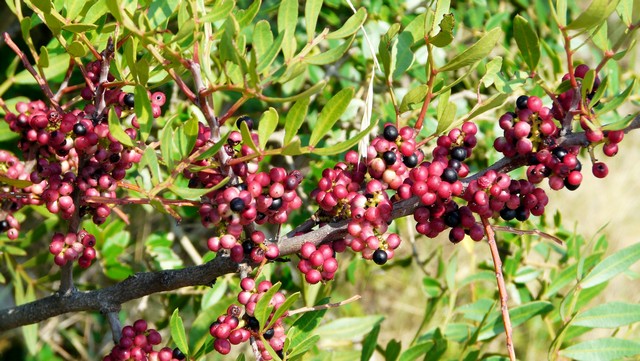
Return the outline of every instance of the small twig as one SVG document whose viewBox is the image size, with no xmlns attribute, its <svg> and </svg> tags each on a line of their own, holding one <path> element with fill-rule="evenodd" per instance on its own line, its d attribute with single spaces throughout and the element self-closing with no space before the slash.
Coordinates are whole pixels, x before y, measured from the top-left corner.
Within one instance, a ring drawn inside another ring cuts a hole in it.
<svg viewBox="0 0 640 361">
<path fill-rule="evenodd" d="M 75 64 L 74 60 L 71 58 L 69 62 L 69 65 L 66 72 L 65 77 L 60 86 L 57 93 L 55 94 L 54 99 L 57 101 L 59 101 L 61 97 L 65 92 L 68 86 L 69 81 L 72 75 Z"/>
<path fill-rule="evenodd" d="M 45 95 L 49 100 L 52 106 L 61 114 L 64 113 L 62 109 L 55 99 L 54 95 L 46 80 L 39 74 L 35 70 L 25 55 L 12 40 L 8 33 L 4 32 L 4 39 L 6 43 L 16 54 L 22 61 L 23 65 L 36 81 Z"/>
<path fill-rule="evenodd" d="M 118 315 L 118 311 L 110 311 L 106 313 L 106 316 L 110 325 L 112 333 L 113 343 L 118 344 L 122 336 L 122 333 L 120 321 Z"/>
<path fill-rule="evenodd" d="M 493 261 L 500 298 L 501 310 L 505 331 L 508 354 L 511 361 L 516 361 L 516 357 L 512 337 L 512 329 L 507 301 L 508 301 L 508 297 L 503 275 L 502 270 L 502 264 L 495 238 L 495 233 L 487 218 L 482 217 L 482 221 L 487 239 L 490 248 Z"/>
<path fill-rule="evenodd" d="M 564 242 L 559 238 L 548 233 L 540 231 L 536 229 L 532 230 L 517 229 L 517 228 L 506 226 L 501 226 L 495 225 L 491 227 L 493 227 L 494 231 L 508 232 L 510 233 L 522 235 L 527 234 L 540 236 L 540 237 L 549 239 L 560 245 L 564 245 Z"/>
<path fill-rule="evenodd" d="M 113 38 L 109 37 L 106 49 L 102 53 L 101 70 L 97 89 L 96 90 L 94 119 L 100 119 L 106 107 L 105 94 L 106 89 L 103 84 L 108 81 L 109 70 L 110 66 L 110 62 L 114 55 L 115 50 Z"/>
<path fill-rule="evenodd" d="M 360 295 L 356 295 L 350 298 L 339 302 L 320 305 L 309 307 L 304 307 L 287 312 L 289 316 L 295 315 L 296 314 L 327 309 L 339 307 L 346 304 L 354 302 L 360 299 L 361 297 Z"/>
<path fill-rule="evenodd" d="M 263 359 L 260 350 L 259 350 L 256 342 L 256 338 L 253 336 L 251 336 L 249 341 L 255 358 L 255 361 L 262 361 Z"/>
</svg>

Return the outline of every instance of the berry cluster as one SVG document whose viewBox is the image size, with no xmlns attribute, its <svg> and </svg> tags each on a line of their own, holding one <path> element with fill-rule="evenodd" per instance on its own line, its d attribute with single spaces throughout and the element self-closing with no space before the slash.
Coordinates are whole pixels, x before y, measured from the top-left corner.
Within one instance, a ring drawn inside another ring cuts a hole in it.
<svg viewBox="0 0 640 361">
<path fill-rule="evenodd" d="M 54 254 L 54 261 L 58 266 L 62 266 L 77 259 L 78 261 L 78 265 L 83 268 L 88 268 L 96 257 L 96 251 L 94 247 L 96 243 L 96 237 L 84 230 L 82 230 L 77 233 L 68 233 L 65 235 L 61 233 L 55 233 L 49 246 L 50 253 Z"/>
<path fill-rule="evenodd" d="M 215 338 L 214 345 L 215 350 L 222 354 L 229 354 L 232 345 L 236 345 L 248 341 L 251 336 L 259 338 L 261 327 L 254 315 L 257 302 L 263 298 L 268 290 L 274 285 L 268 281 L 263 281 L 256 285 L 255 279 L 247 277 L 242 279 L 240 284 L 242 289 L 238 296 L 238 302 L 244 306 L 244 311 L 238 305 L 231 305 L 227 310 L 226 314 L 220 316 L 210 327 L 210 334 Z M 273 312 L 267 320 L 274 326 L 262 332 L 261 336 L 266 340 L 274 351 L 281 355 L 285 339 L 283 320 L 287 313 L 286 312 L 279 318 L 272 323 Z M 274 307 L 274 312 L 283 305 L 285 298 L 284 293 L 276 292 L 269 301 L 269 305 Z M 256 344 L 264 360 L 272 360 L 271 356 L 265 348 L 261 340 L 257 340 Z"/>
<path fill-rule="evenodd" d="M 524 95 L 517 98 L 516 103 L 516 112 L 509 112 L 502 115 L 499 119 L 499 125 L 503 130 L 505 134 L 494 141 L 494 148 L 508 157 L 512 157 L 516 155 L 526 155 L 534 151 L 546 148 L 555 144 L 555 139 L 558 134 L 558 128 L 552 118 L 552 111 L 547 107 L 543 107 L 541 98 L 534 96 L 529 97 Z"/>
<path fill-rule="evenodd" d="M 574 190 L 578 188 L 582 180 L 582 165 L 577 157 L 579 148 L 573 147 L 567 149 L 561 146 L 556 146 L 551 151 L 544 149 L 536 153 L 532 153 L 529 158 L 529 166 L 527 170 L 527 179 L 531 182 L 536 184 L 541 182 L 544 178 L 548 178 L 548 182 L 551 189 L 555 190 L 559 190 L 565 187 L 570 190 Z"/>
<path fill-rule="evenodd" d="M 338 267 L 338 263 L 335 257 L 335 252 L 330 245 L 324 244 L 317 248 L 313 243 L 307 242 L 302 245 L 300 252 L 301 259 L 297 267 L 305 276 L 305 280 L 311 284 L 315 284 L 321 281 L 325 281 L 333 279 Z"/>
<path fill-rule="evenodd" d="M 561 121 L 565 118 L 566 114 L 570 114 L 572 119 L 574 114 L 580 107 L 580 103 L 584 104 L 586 109 L 586 105 L 588 105 L 598 89 L 601 82 L 600 78 L 596 74 L 592 87 L 592 91 L 588 94 L 586 99 L 581 99 L 579 94 L 576 93 L 576 89 L 572 88 L 556 96 L 558 101 L 554 103 L 550 111 L 555 119 Z M 578 80 L 582 80 L 590 69 L 589 65 L 581 64 L 574 69 L 574 77 Z M 588 133 L 592 130 L 588 123 L 581 122 L 581 125 L 587 134 L 587 136 L 591 136 Z M 570 74 L 566 73 L 561 80 L 564 82 L 570 80 Z M 593 135 L 597 137 L 597 133 Z"/>
<path fill-rule="evenodd" d="M 109 354 L 102 359 L 102 361 L 126 361 L 131 360 L 140 361 L 144 360 L 165 361 L 182 360 L 186 357 L 180 352 L 174 352 L 167 348 L 154 352 L 153 347 L 160 344 L 162 340 L 161 334 L 154 329 L 149 329 L 146 320 L 136 320 L 133 325 L 127 325 L 122 328 L 122 335 L 118 343 L 114 346 Z"/>
<path fill-rule="evenodd" d="M 254 231 L 247 239 L 241 242 L 232 234 L 225 234 L 219 237 L 215 236 L 208 239 L 207 244 L 209 249 L 215 253 L 223 249 L 229 250 L 231 259 L 236 262 L 241 262 L 245 257 L 249 257 L 253 263 L 262 263 L 265 259 L 274 260 L 279 256 L 279 249 L 275 243 L 265 243 L 265 234 L 261 231 Z"/>
</svg>

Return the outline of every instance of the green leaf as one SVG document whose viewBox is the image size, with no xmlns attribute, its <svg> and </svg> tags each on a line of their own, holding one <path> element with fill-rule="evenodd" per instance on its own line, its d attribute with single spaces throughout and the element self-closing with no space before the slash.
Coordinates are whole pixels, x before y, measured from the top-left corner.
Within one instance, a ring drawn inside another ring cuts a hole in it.
<svg viewBox="0 0 640 361">
<path fill-rule="evenodd" d="M 456 56 L 444 66 L 439 69 L 440 72 L 445 71 L 453 71 L 474 63 L 486 57 L 493 49 L 502 36 L 502 30 L 499 28 L 494 28 L 466 50 Z"/>
<path fill-rule="evenodd" d="M 0 175 L 0 183 L 6 184 L 16 188 L 25 188 L 30 186 L 34 184 L 30 181 L 26 180 L 13 179 L 1 174 Z"/>
<path fill-rule="evenodd" d="M 108 119 L 109 131 L 112 136 L 121 143 L 126 146 L 133 147 L 133 143 L 130 137 L 123 131 L 121 123 L 120 125 L 120 120 L 117 116 L 114 109 L 109 109 L 108 113 Z"/>
<path fill-rule="evenodd" d="M 140 84 L 136 84 L 134 91 L 134 109 L 136 116 L 136 118 L 140 128 L 141 140 L 145 143 L 148 138 L 153 125 L 153 112 L 150 100 L 146 88 Z"/>
<path fill-rule="evenodd" d="M 364 22 L 366 20 L 367 14 L 366 10 L 363 8 L 359 8 L 357 12 L 348 19 L 341 28 L 331 33 L 327 34 L 326 39 L 340 39 L 345 38 L 354 34 Z"/>
<path fill-rule="evenodd" d="M 500 93 L 496 93 L 489 98 L 483 101 L 479 107 L 473 109 L 466 118 L 466 120 L 470 120 L 476 117 L 485 112 L 502 106 L 507 100 L 509 96 L 508 94 Z"/>
<path fill-rule="evenodd" d="M 637 79 L 635 77 L 627 88 L 621 93 L 617 95 L 606 103 L 600 108 L 595 112 L 599 115 L 604 114 L 618 108 L 623 102 L 627 99 L 634 89 L 637 83 Z"/>
<path fill-rule="evenodd" d="M 282 31 L 274 41 L 267 52 L 260 59 L 258 63 L 257 70 L 260 74 L 261 73 L 268 69 L 271 64 L 272 64 L 281 48 L 285 34 Z"/>
<path fill-rule="evenodd" d="M 201 20 L 205 22 L 213 23 L 227 18 L 235 5 L 235 1 L 229 0 L 223 0 L 219 1 L 216 1 L 215 5 L 210 8 L 211 9 Z"/>
<path fill-rule="evenodd" d="M 574 326 L 582 326 L 594 328 L 616 328 L 628 325 L 636 322 L 640 322 L 640 304 L 634 304 L 618 302 L 612 302 L 600 305 L 599 305 L 577 315 L 572 324 Z"/>
<path fill-rule="evenodd" d="M 512 327 L 516 327 L 521 324 L 536 316 L 548 313 L 554 308 L 550 302 L 542 301 L 535 301 L 510 309 L 509 311 Z M 504 332 L 504 326 L 501 314 L 497 312 L 492 316 L 482 328 L 478 338 L 479 341 L 486 340 L 491 338 Z"/>
<path fill-rule="evenodd" d="M 239 10 L 236 15 L 237 21 L 240 27 L 243 28 L 247 26 L 252 23 L 253 19 L 255 18 L 259 11 L 261 6 L 261 0 L 252 1 L 250 6 L 244 10 Z"/>
<path fill-rule="evenodd" d="M 560 355 L 581 361 L 605 361 L 616 360 L 640 354 L 640 343 L 635 341 L 626 340 L 618 338 L 601 338 L 578 343 L 560 351 Z"/>
<path fill-rule="evenodd" d="M 248 146 L 252 149 L 257 152 L 259 152 L 258 148 L 254 142 L 250 131 L 246 122 L 242 122 L 240 128 L 241 136 L 242 134 L 243 143 Z"/>
<path fill-rule="evenodd" d="M 376 348 L 377 344 L 377 340 L 380 330 L 380 325 L 376 325 L 367 335 L 363 341 L 362 346 L 361 361 L 366 361 L 370 360 Z"/>
<path fill-rule="evenodd" d="M 608 18 L 611 13 L 616 9 L 618 2 L 617 0 L 593 0 L 587 9 L 582 13 L 576 19 L 566 26 L 566 30 L 580 30 L 597 26 Z"/>
<path fill-rule="evenodd" d="M 73 41 L 72 43 L 67 46 L 67 51 L 71 56 L 78 57 L 82 57 L 86 55 L 87 51 L 86 47 L 80 42 L 78 41 Z"/>
<path fill-rule="evenodd" d="M 592 287 L 607 281 L 626 270 L 633 264 L 640 260 L 640 242 L 620 250 L 607 257 L 599 263 L 581 280 L 580 285 L 583 289 Z"/>
<path fill-rule="evenodd" d="M 339 59 L 345 54 L 350 47 L 352 43 L 356 36 L 352 36 L 341 44 L 335 47 L 332 47 L 328 50 L 322 53 L 317 54 L 303 58 L 303 62 L 308 64 L 319 65 L 325 65 L 336 62 Z"/>
<path fill-rule="evenodd" d="M 305 22 L 307 35 L 307 39 L 312 40 L 315 36 L 315 31 L 318 18 L 323 4 L 323 0 L 309 0 L 305 2 Z"/>
<path fill-rule="evenodd" d="M 258 128 L 259 144 L 262 149 L 265 149 L 268 140 L 271 135 L 275 130 L 278 124 L 279 116 L 277 112 L 274 108 L 270 107 L 267 111 L 263 113 L 260 119 L 258 124 Z"/>
<path fill-rule="evenodd" d="M 172 184 L 169 186 L 169 190 L 180 197 L 184 199 L 191 200 L 199 200 L 202 196 L 207 194 L 222 187 L 229 181 L 229 177 L 225 177 L 221 182 L 210 188 L 194 188 L 182 187 Z"/>
<path fill-rule="evenodd" d="M 401 342 L 398 341 L 394 339 L 393 339 L 389 341 L 385 350 L 385 360 L 388 361 L 393 361 L 397 360 L 401 350 Z"/>
<path fill-rule="evenodd" d="M 46 68 L 44 68 L 44 74 L 46 79 L 49 80 L 55 79 L 57 77 L 65 74 L 68 68 L 70 58 L 68 53 L 56 54 L 58 55 L 49 56 L 49 66 Z M 26 69 L 19 72 L 13 79 L 16 84 L 37 84 L 36 80 L 32 76 Z"/>
<path fill-rule="evenodd" d="M 634 3 L 634 0 L 620 0 L 620 1 L 616 9 L 620 17 L 623 21 L 627 27 L 632 24 L 632 19 Z"/>
<path fill-rule="evenodd" d="M 318 148 L 314 149 L 312 153 L 320 155 L 331 155 L 338 154 L 350 149 L 358 143 L 362 138 L 370 133 L 378 125 L 377 121 L 373 121 L 365 130 L 359 133 L 354 137 L 350 138 L 343 142 L 341 142 L 332 146 L 322 148 Z"/>
<path fill-rule="evenodd" d="M 332 129 L 334 125 L 346 109 L 353 97 L 354 93 L 354 88 L 344 88 L 336 94 L 328 101 L 319 114 L 316 125 L 311 134 L 309 144 L 311 147 L 315 147 L 322 138 Z"/>
<path fill-rule="evenodd" d="M 407 349 L 400 354 L 398 361 L 412 361 L 416 360 L 421 356 L 427 354 L 433 347 L 433 341 L 428 341 L 430 342 L 419 343 Z"/>
<path fill-rule="evenodd" d="M 268 318 L 271 313 L 274 307 L 269 305 L 272 298 L 275 294 L 279 290 L 281 286 L 280 281 L 272 286 L 269 290 L 265 292 L 260 300 L 256 304 L 254 312 L 254 317 L 258 320 L 261 333 L 265 331 L 266 329 Z"/>
<path fill-rule="evenodd" d="M 326 80 L 321 80 L 312 86 L 302 92 L 295 95 L 280 98 L 270 97 L 265 96 L 261 99 L 267 102 L 274 102 L 278 103 L 295 101 L 299 99 L 306 98 L 310 97 L 310 96 L 320 92 L 327 84 Z"/>
<path fill-rule="evenodd" d="M 300 296 L 300 292 L 296 292 L 286 298 L 286 299 L 277 310 L 275 310 L 271 319 L 265 329 L 270 329 L 280 317 L 284 315 L 285 312 L 287 312 Z"/>
<path fill-rule="evenodd" d="M 73 33 L 83 33 L 91 31 L 97 29 L 97 25 L 91 24 L 70 24 L 62 26 L 62 29 L 65 30 L 69 31 Z"/>
<path fill-rule="evenodd" d="M 387 78 L 390 79 L 393 73 L 396 66 L 397 48 L 397 40 L 396 36 L 400 29 L 400 24 L 396 23 L 390 26 L 386 34 L 382 36 L 379 44 L 378 55 L 379 59 L 382 64 L 384 72 Z"/>
<path fill-rule="evenodd" d="M 456 104 L 448 102 L 448 96 L 445 101 L 444 99 L 439 100 L 443 104 L 438 121 L 437 127 L 435 133 L 436 134 L 441 134 L 446 131 L 450 128 L 454 121 L 457 110 Z M 439 103 L 438 109 L 441 108 Z"/>
<path fill-rule="evenodd" d="M 517 15 L 513 23 L 514 38 L 521 53 L 530 70 L 534 71 L 538 64 L 540 57 L 540 46 L 538 36 L 533 28 L 524 17 Z"/>
<path fill-rule="evenodd" d="M 174 131 L 172 127 L 172 118 L 165 125 L 161 132 L 160 137 L 160 147 L 163 160 L 165 164 L 169 169 L 173 169 L 174 163 L 173 157 L 174 139 Z"/>
<path fill-rule="evenodd" d="M 282 44 L 282 48 L 285 61 L 291 59 L 296 49 L 295 33 L 298 17 L 298 0 L 282 0 L 279 7 L 277 18 L 277 26 L 278 32 L 284 34 L 284 38 Z"/>
<path fill-rule="evenodd" d="M 260 20 L 254 27 L 252 43 L 256 53 L 257 57 L 261 59 L 267 52 L 273 43 L 273 35 L 269 23 L 265 20 Z"/>
<path fill-rule="evenodd" d="M 150 5 L 147 11 L 147 15 L 150 24 L 152 28 L 165 28 L 169 18 L 171 17 L 176 10 L 180 2 L 179 0 L 153 0 Z"/>
<path fill-rule="evenodd" d="M 411 110 L 411 106 L 414 104 L 422 103 L 426 96 L 428 88 L 426 84 L 420 84 L 419 86 L 415 87 L 405 94 L 401 102 L 399 109 L 401 113 Z"/>
<path fill-rule="evenodd" d="M 455 19 L 453 14 L 445 14 L 440 23 L 440 32 L 435 36 L 429 40 L 429 43 L 441 48 L 447 46 L 452 42 L 454 38 L 453 34 L 453 30 L 455 23 Z"/>
<path fill-rule="evenodd" d="M 371 315 L 372 316 L 354 317 L 348 317 L 337 319 L 319 327 L 316 331 L 316 335 L 320 336 L 322 339 L 333 340 L 351 340 L 359 338 L 371 331 L 375 326 L 380 324 L 384 318 L 383 316 Z"/>
<path fill-rule="evenodd" d="M 295 343 L 292 351 L 288 355 L 288 359 L 294 359 L 294 357 L 302 355 L 308 351 L 308 350 L 317 345 L 317 344 L 321 337 L 314 335 L 305 339 L 300 342 Z"/>
<path fill-rule="evenodd" d="M 161 182 L 162 182 L 162 175 L 160 171 L 158 159 L 157 155 L 154 149 L 150 147 L 147 147 L 144 152 L 138 167 L 142 168 L 146 166 L 148 167 L 151 173 L 151 181 L 154 186 Z"/>
<path fill-rule="evenodd" d="M 188 157 L 192 150 L 197 140 L 199 127 L 198 124 L 199 123 L 196 117 L 193 116 L 190 118 L 178 128 L 176 134 L 177 144 L 179 151 L 179 159 L 183 159 Z"/>
<path fill-rule="evenodd" d="M 283 142 L 283 145 L 287 145 L 290 143 L 294 136 L 296 136 L 301 126 L 304 122 L 307 114 L 310 101 L 310 97 L 305 97 L 295 102 L 293 106 L 289 110 L 286 116 L 285 121 L 285 134 Z"/>
<path fill-rule="evenodd" d="M 184 354 L 189 355 L 189 349 L 185 331 L 182 319 L 179 315 L 179 309 L 176 308 L 173 313 L 170 320 L 170 327 L 171 335 L 172 339 L 176 345 Z"/>
<path fill-rule="evenodd" d="M 211 157 L 215 155 L 222 147 L 226 142 L 230 132 L 227 133 L 227 134 L 223 136 L 220 140 L 196 158 L 196 160 L 203 160 Z"/>
<path fill-rule="evenodd" d="M 298 137 L 284 147 L 282 149 L 280 154 L 283 155 L 288 155 L 292 156 L 297 155 L 309 153 L 309 147 L 306 147 L 302 148 L 301 145 L 301 141 Z"/>
</svg>

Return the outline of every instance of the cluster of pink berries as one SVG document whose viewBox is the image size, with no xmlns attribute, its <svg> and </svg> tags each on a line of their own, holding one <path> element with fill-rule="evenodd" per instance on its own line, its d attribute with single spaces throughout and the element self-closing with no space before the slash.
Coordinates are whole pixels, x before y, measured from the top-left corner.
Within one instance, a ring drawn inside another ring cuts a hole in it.
<svg viewBox="0 0 640 361">
<path fill-rule="evenodd" d="M 275 243 L 269 243 L 265 242 L 266 238 L 262 231 L 257 230 L 252 232 L 248 239 L 241 242 L 230 232 L 219 237 L 215 236 L 208 239 L 207 244 L 209 249 L 213 252 L 217 252 L 223 249 L 229 250 L 231 259 L 235 262 L 241 262 L 245 257 L 249 257 L 250 260 L 255 263 L 261 263 L 264 259 L 273 260 L 279 256 L 279 249 Z"/>
<path fill-rule="evenodd" d="M 327 281 L 333 279 L 338 267 L 338 263 L 335 257 L 335 251 L 330 245 L 324 244 L 317 248 L 313 243 L 307 242 L 302 245 L 300 252 L 301 259 L 297 267 L 305 276 L 305 280 L 311 284 L 315 284 L 321 281 Z"/>
<path fill-rule="evenodd" d="M 73 262 L 74 260 L 78 260 L 78 265 L 83 268 L 88 268 L 96 257 L 96 251 L 94 247 L 96 243 L 96 237 L 84 230 L 82 230 L 77 233 L 67 233 L 66 235 L 61 233 L 55 233 L 53 236 L 49 247 L 50 253 L 54 255 L 54 261 L 57 265 L 62 267 L 69 262 Z"/>
<path fill-rule="evenodd" d="M 179 357 L 173 357 L 177 354 L 167 347 L 159 351 L 154 351 L 153 347 L 160 344 L 162 340 L 161 334 L 154 329 L 149 329 L 146 320 L 136 320 L 133 325 L 127 325 L 122 328 L 122 335 L 118 343 L 114 346 L 109 354 L 102 359 L 102 361 L 127 361 L 131 360 L 140 361 L 164 361 L 183 360 L 185 355 L 178 351 L 177 353 Z"/>
<path fill-rule="evenodd" d="M 210 327 L 210 334 L 215 338 L 214 349 L 222 354 L 229 354 L 232 345 L 236 345 L 248 341 L 251 336 L 258 336 L 262 326 L 254 316 L 254 312 L 258 301 L 262 299 L 273 284 L 268 281 L 262 281 L 257 285 L 253 278 L 246 277 L 242 279 L 240 284 L 242 289 L 238 296 L 239 303 L 244 306 L 244 311 L 238 305 L 231 305 L 225 314 L 220 316 Z M 263 331 L 263 338 L 268 341 L 273 350 L 282 355 L 285 338 L 284 327 L 282 322 L 287 313 L 285 313 L 272 323 L 273 327 Z M 269 301 L 269 305 L 274 307 L 274 311 L 281 307 L 286 299 L 282 292 L 276 292 Z M 272 358 L 261 341 L 257 339 L 256 344 L 264 360 L 271 360 Z M 268 317 L 267 322 L 271 323 L 273 314 Z"/>
<path fill-rule="evenodd" d="M 574 103 L 576 95 L 575 90 L 572 88 L 556 96 L 558 101 L 554 103 L 550 111 L 555 119 L 561 121 L 565 118 L 566 114 L 580 108 L 580 103 L 588 104 L 595 93 L 598 89 L 601 82 L 600 78 L 596 74 L 593 85 L 592 91 L 588 94 L 586 99 L 580 99 L 575 105 Z M 574 69 L 574 77 L 581 81 L 590 69 L 589 65 L 581 64 Z M 585 123 L 580 123 L 587 134 L 592 129 Z M 571 78 L 568 73 L 563 76 L 562 81 L 567 81 Z M 572 113 L 570 117 L 574 117 Z"/>
</svg>

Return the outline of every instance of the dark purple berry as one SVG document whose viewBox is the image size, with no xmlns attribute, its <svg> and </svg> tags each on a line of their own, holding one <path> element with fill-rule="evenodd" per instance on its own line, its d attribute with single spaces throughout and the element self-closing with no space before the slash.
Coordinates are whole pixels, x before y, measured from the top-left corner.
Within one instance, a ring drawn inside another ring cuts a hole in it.
<svg viewBox="0 0 640 361">
<path fill-rule="evenodd" d="M 528 96 L 523 95 L 519 97 L 518 97 L 516 101 L 516 105 L 518 109 L 524 109 L 528 108 Z"/>
<path fill-rule="evenodd" d="M 3 232 L 9 229 L 9 222 L 5 220 L 1 220 L 3 221 L 0 221 L 0 232 Z"/>
<path fill-rule="evenodd" d="M 274 336 L 275 332 L 273 328 L 269 328 L 271 329 L 266 330 L 263 335 L 266 340 L 269 340 Z"/>
<path fill-rule="evenodd" d="M 134 106 L 134 101 L 135 97 L 133 93 L 128 93 L 124 96 L 123 101 L 124 105 L 125 105 L 128 107 L 133 108 Z"/>
<path fill-rule="evenodd" d="M 391 142 L 396 140 L 398 136 L 398 131 L 396 127 L 392 125 L 391 125 L 384 127 L 383 135 L 384 139 Z"/>
<path fill-rule="evenodd" d="M 282 199 L 280 198 L 274 198 L 271 205 L 269 207 L 270 210 L 276 211 L 282 207 L 283 203 Z"/>
<path fill-rule="evenodd" d="M 395 164 L 395 163 L 397 159 L 396 153 L 393 151 L 387 151 L 383 153 L 383 159 L 386 165 L 390 165 L 388 166 Z"/>
<path fill-rule="evenodd" d="M 516 216 L 516 210 L 515 210 L 505 207 L 500 211 L 500 215 L 504 220 L 508 221 L 514 219 Z"/>
<path fill-rule="evenodd" d="M 557 147 L 552 150 L 552 154 L 557 157 L 561 162 L 568 153 L 566 149 L 562 147 Z"/>
<path fill-rule="evenodd" d="M 240 129 L 242 121 L 246 123 L 249 130 L 252 130 L 254 125 L 253 119 L 245 115 L 237 119 L 236 124 L 237 128 Z"/>
<path fill-rule="evenodd" d="M 564 181 L 564 185 L 568 190 L 573 191 L 579 188 L 580 184 L 572 185 L 574 184 L 569 183 L 568 178 L 565 178 Z"/>
<path fill-rule="evenodd" d="M 416 167 L 418 163 L 418 158 L 415 154 L 411 154 L 411 155 L 403 157 L 403 162 L 407 167 L 412 168 Z"/>
<path fill-rule="evenodd" d="M 373 252 L 372 258 L 375 264 L 382 265 L 386 263 L 388 257 L 386 251 L 379 249 Z"/>
<path fill-rule="evenodd" d="M 173 350 L 172 357 L 178 360 L 182 360 L 186 358 L 186 357 L 182 351 L 178 348 L 176 348 Z"/>
<path fill-rule="evenodd" d="M 451 228 L 455 227 L 459 225 L 461 221 L 461 219 L 460 215 L 458 211 L 453 211 L 455 212 L 450 212 L 444 215 L 443 219 L 446 225 Z"/>
<path fill-rule="evenodd" d="M 449 183 L 455 183 L 458 179 L 458 175 L 456 170 L 452 168 L 449 167 L 444 170 L 441 179 Z"/>
<path fill-rule="evenodd" d="M 467 156 L 467 152 L 465 148 L 463 147 L 454 147 L 450 152 L 450 154 L 451 158 L 459 161 L 463 161 L 465 160 Z"/>
<path fill-rule="evenodd" d="M 254 245 L 252 241 L 247 240 L 242 243 L 242 246 L 244 254 L 246 255 L 250 254 L 254 247 Z"/>
<path fill-rule="evenodd" d="M 234 212 L 239 213 L 237 212 L 242 212 L 245 208 L 245 204 L 243 200 L 241 198 L 237 197 L 233 199 L 232 199 L 230 203 L 230 209 Z"/>
<path fill-rule="evenodd" d="M 250 316 L 248 316 L 246 322 L 247 320 L 247 325 L 250 329 L 255 330 L 259 329 L 259 324 L 258 320 L 254 317 Z"/>
<path fill-rule="evenodd" d="M 515 218 L 519 221 L 526 221 L 529 217 L 530 214 L 528 210 L 527 210 L 522 207 L 518 207 L 515 211 Z"/>
<path fill-rule="evenodd" d="M 448 167 L 451 168 L 452 168 L 457 171 L 462 167 L 462 162 L 456 159 L 450 159 L 448 163 Z"/>
<path fill-rule="evenodd" d="M 83 124 L 79 123 L 76 123 L 73 128 L 74 135 L 75 134 L 79 136 L 83 136 L 87 133 L 87 129 L 86 128 Z"/>
</svg>

